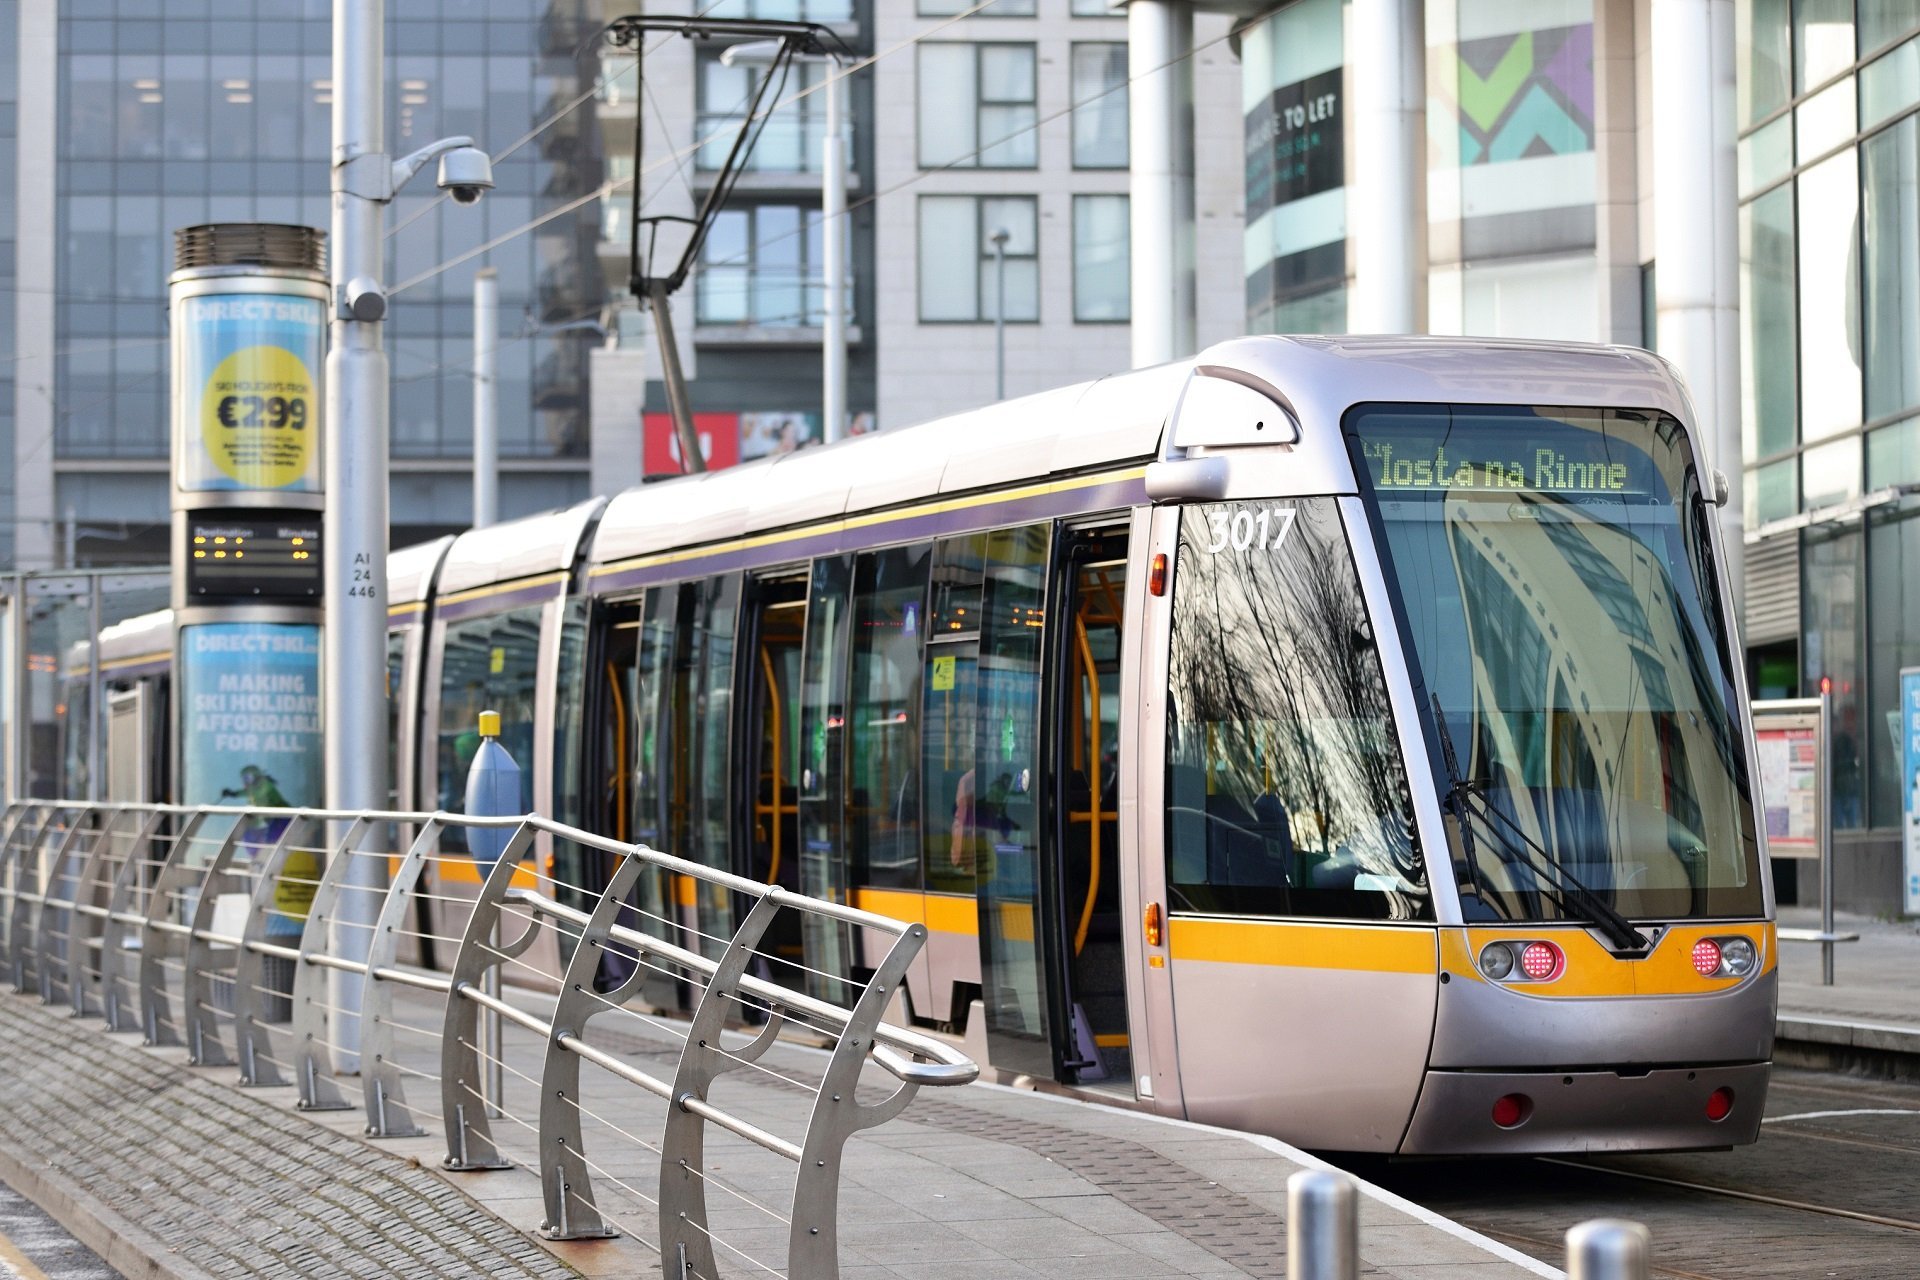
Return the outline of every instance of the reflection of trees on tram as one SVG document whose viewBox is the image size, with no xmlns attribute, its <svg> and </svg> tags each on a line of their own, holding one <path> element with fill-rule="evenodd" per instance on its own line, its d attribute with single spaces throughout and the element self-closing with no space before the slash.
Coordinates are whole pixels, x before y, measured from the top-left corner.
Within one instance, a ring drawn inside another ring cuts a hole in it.
<svg viewBox="0 0 1920 1280">
<path fill-rule="evenodd" d="M 1403 918 L 1424 911 L 1424 874 L 1412 835 L 1406 787 L 1370 622 L 1333 501 L 1320 499 L 1264 506 L 1292 514 L 1292 529 L 1277 539 L 1243 539 L 1237 550 L 1223 514 L 1245 514 L 1246 504 L 1191 509 L 1184 520 L 1175 595 L 1171 677 L 1169 789 L 1172 880 L 1189 909 L 1203 910 Z"/>
<path fill-rule="evenodd" d="M 1694 625 L 1705 585 L 1691 573 L 1675 581 L 1667 564 L 1699 565 L 1689 557 L 1662 557 L 1648 542 L 1671 544 L 1681 536 L 1672 508 L 1563 503 L 1545 494 L 1495 501 L 1446 499 L 1448 541 L 1460 583 L 1470 667 L 1472 715 L 1463 764 L 1468 777 L 1486 785 L 1488 798 L 1579 879 L 1643 916 L 1706 911 L 1707 886 L 1737 882 L 1742 873 L 1741 834 L 1732 805 L 1702 803 L 1702 779 L 1724 796 L 1734 765 L 1731 731 L 1701 639 Z M 1543 909 L 1533 872 L 1483 855 L 1480 867 L 1504 914 L 1539 915 Z"/>
</svg>

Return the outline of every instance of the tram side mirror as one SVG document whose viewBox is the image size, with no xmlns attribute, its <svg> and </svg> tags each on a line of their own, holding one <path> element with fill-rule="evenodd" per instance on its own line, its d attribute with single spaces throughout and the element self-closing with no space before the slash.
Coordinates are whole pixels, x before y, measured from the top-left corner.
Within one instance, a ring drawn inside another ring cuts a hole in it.
<svg viewBox="0 0 1920 1280">
<path fill-rule="evenodd" d="M 1716 507 L 1725 507 L 1730 502 L 1730 485 L 1727 475 L 1721 469 L 1715 468 L 1711 471 L 1712 494 L 1712 501 Z"/>
</svg>

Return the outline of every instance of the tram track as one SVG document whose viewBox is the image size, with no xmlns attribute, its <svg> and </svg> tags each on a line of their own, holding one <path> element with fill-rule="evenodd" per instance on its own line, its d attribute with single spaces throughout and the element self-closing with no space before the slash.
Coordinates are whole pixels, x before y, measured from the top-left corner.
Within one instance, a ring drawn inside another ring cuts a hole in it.
<svg viewBox="0 0 1920 1280">
<path fill-rule="evenodd" d="M 1546 1157 L 1537 1162 L 1578 1170 L 1606 1174 L 1616 1177 L 1791 1210 L 1824 1215 L 1920 1233 L 1920 1221 L 1875 1214 L 1749 1191 L 1602 1165 Z M 1912 1153 L 1912 1149 L 1886 1148 Z"/>
</svg>

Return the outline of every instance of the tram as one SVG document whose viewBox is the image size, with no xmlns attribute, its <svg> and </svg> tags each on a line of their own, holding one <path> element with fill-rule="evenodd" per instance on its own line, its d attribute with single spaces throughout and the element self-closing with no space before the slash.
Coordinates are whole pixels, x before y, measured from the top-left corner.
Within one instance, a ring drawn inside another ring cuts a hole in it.
<svg viewBox="0 0 1920 1280">
<path fill-rule="evenodd" d="M 1769 1076 L 1777 979 L 1772 896 L 1754 811 L 1754 746 L 1714 511 L 1726 483 L 1705 464 L 1685 393 L 1665 362 L 1634 348 L 1436 338 L 1255 337 L 1218 345 L 1198 357 L 721 472 L 678 478 L 395 556 L 392 638 L 396 799 L 457 810 L 478 709 L 497 709 L 535 811 L 748 876 L 926 924 L 930 940 L 905 983 L 911 1017 L 962 1034 L 999 1071 L 1319 1148 L 1418 1155 L 1725 1148 L 1757 1137 Z M 872 964 L 878 942 L 833 925 L 773 939 L 795 982 L 822 990 Z M 664 876 L 636 889 L 634 918 L 724 939 L 739 904 Z M 587 851 L 541 845 L 529 869 L 591 890 L 610 872 Z M 434 900 L 472 891 L 471 870 L 437 863 Z"/>
</svg>

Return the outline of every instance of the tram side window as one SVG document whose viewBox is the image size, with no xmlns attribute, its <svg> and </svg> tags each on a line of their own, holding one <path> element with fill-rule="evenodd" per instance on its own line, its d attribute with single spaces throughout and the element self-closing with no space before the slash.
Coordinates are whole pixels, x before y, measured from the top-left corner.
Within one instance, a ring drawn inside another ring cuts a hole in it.
<svg viewBox="0 0 1920 1280">
<path fill-rule="evenodd" d="M 452 623 L 446 625 L 437 732 L 439 807 L 452 812 L 463 811 L 467 772 L 479 745 L 478 716 L 482 710 L 496 710 L 501 716 L 501 742 L 521 768 L 523 810 L 532 808 L 533 752 L 538 679 L 538 654 L 542 606 L 530 607 Z M 465 851 L 465 838 L 457 827 L 448 827 L 441 836 L 442 850 Z"/>
<path fill-rule="evenodd" d="M 917 769 L 920 751 L 921 653 L 925 633 L 930 547 L 924 544 L 861 554 L 856 563 L 853 626 L 851 736 L 848 820 L 854 885 L 919 889 L 921 885 L 920 799 Z"/>
<path fill-rule="evenodd" d="M 406 807 L 401 802 L 401 779 L 412 763 L 401 758 L 400 720 L 405 692 L 405 668 L 409 630 L 398 629 L 387 632 L 387 679 L 386 692 L 388 763 L 388 787 L 389 807 L 396 810 Z"/>
<path fill-rule="evenodd" d="M 1401 920 L 1431 918 L 1431 900 L 1413 827 L 1410 799 L 1373 631 L 1334 499 L 1236 502 L 1190 506 L 1182 516 L 1173 602 L 1167 776 L 1169 881 L 1175 909 L 1198 912 Z"/>
</svg>

